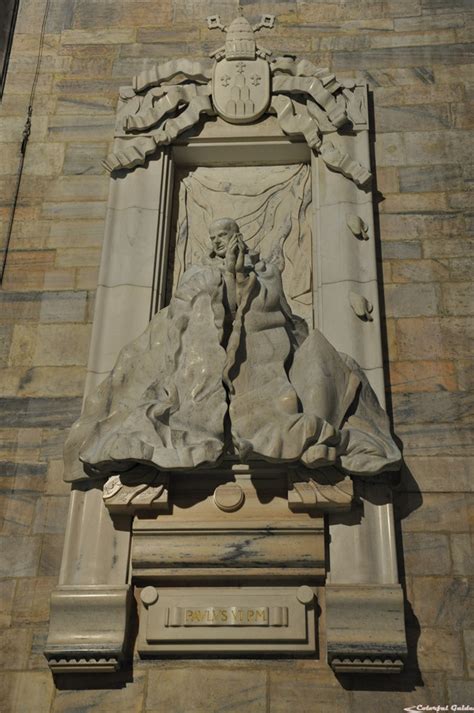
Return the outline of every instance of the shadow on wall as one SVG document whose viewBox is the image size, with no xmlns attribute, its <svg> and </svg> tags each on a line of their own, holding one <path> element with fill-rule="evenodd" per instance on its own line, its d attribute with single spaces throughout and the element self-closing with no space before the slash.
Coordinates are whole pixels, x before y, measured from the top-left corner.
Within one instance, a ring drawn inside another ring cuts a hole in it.
<svg viewBox="0 0 474 713">
<path fill-rule="evenodd" d="M 422 495 L 411 472 L 404 462 L 400 474 L 399 484 L 394 486 L 393 493 L 393 499 L 395 518 L 395 529 L 397 556 L 400 582 L 404 593 L 404 608 L 407 643 L 407 657 L 404 669 L 400 674 L 339 674 L 337 678 L 345 690 L 364 691 L 409 692 L 424 686 L 422 674 L 419 668 L 417 650 L 421 628 L 407 595 L 402 532 L 401 524 L 402 520 L 423 504 Z M 408 490 L 410 494 L 409 505 L 403 495 Z M 395 437 L 398 447 L 402 447 L 400 440 Z"/>
<path fill-rule="evenodd" d="M 424 685 L 423 679 L 418 662 L 417 649 L 421 628 L 407 595 L 404 553 L 401 521 L 411 513 L 421 507 L 424 499 L 413 475 L 404 461 L 397 482 L 393 486 L 393 500 L 395 519 L 395 529 L 397 556 L 400 581 L 404 594 L 405 623 L 408 649 L 407 658 L 403 672 L 397 675 L 390 674 L 362 675 L 341 674 L 337 677 L 343 687 L 347 690 L 409 692 Z M 377 263 L 377 271 L 381 324 L 381 333 L 384 369 L 384 378 L 386 386 L 386 409 L 392 425 L 392 436 L 403 454 L 403 444 L 393 432 L 393 413 L 390 376 L 388 365 L 390 356 L 388 345 L 382 260 L 379 205 L 386 199 L 378 189 L 375 150 L 376 134 L 373 92 L 369 92 L 368 106 L 370 121 L 369 146 L 373 174 L 374 226 Z M 409 502 L 401 495 L 407 491 L 411 493 Z"/>
<path fill-rule="evenodd" d="M 390 357 L 389 353 L 385 304 L 385 290 L 382 261 L 380 218 L 379 206 L 385 199 L 384 195 L 378 190 L 377 175 L 377 168 L 375 154 L 376 134 L 373 92 L 369 90 L 368 95 L 369 133 L 369 147 L 372 176 L 374 231 L 376 257 L 377 277 L 380 317 L 380 326 L 382 347 L 386 404 L 386 409 L 392 424 L 393 422 L 393 415 L 391 393 L 390 375 L 388 366 Z"/>
</svg>

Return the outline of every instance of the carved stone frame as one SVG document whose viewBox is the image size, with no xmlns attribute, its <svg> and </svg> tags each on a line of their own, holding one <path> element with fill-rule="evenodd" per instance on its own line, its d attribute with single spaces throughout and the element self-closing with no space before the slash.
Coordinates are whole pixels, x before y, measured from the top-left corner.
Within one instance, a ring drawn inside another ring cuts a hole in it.
<svg viewBox="0 0 474 713">
<path fill-rule="evenodd" d="M 122 346 L 143 332 L 152 314 L 164 305 L 175 165 L 263 165 L 310 162 L 312 166 L 314 323 L 337 349 L 353 356 L 364 369 L 381 403 L 385 403 L 373 214 L 372 195 L 341 174 L 329 170 L 304 141 L 285 136 L 273 116 L 251 125 L 229 125 L 218 118 L 180 137 L 172 146 L 164 147 L 144 166 L 114 174 L 111 181 L 85 393 L 89 394 L 111 369 Z M 102 500 L 102 482 L 81 481 L 73 485 L 59 585 L 52 596 L 51 622 L 46 654 L 53 671 L 109 671 L 118 669 L 124 656 L 131 587 L 130 563 L 131 517 L 124 515 L 111 517 Z M 329 565 L 326 588 L 328 660 L 336 671 L 399 670 L 405 649 L 402 590 L 398 582 L 392 503 L 388 485 L 356 482 L 359 507 L 349 513 L 329 515 Z M 366 167 L 370 167 L 368 125 L 350 133 L 334 135 L 334 143 Z M 364 221 L 363 234 L 353 229 L 358 217 Z M 114 150 L 118 150 L 127 139 L 117 137 Z M 75 480 L 81 473 L 66 473 L 66 480 Z M 365 602 L 366 618 L 360 611 L 360 602 Z"/>
</svg>

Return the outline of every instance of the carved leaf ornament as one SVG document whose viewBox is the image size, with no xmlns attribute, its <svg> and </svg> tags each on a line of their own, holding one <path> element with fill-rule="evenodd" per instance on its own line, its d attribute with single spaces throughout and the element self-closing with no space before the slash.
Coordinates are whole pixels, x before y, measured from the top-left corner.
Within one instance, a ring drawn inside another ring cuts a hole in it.
<svg viewBox="0 0 474 713">
<path fill-rule="evenodd" d="M 317 67 L 309 61 L 285 56 L 270 60 L 271 52 L 256 43 L 255 33 L 262 28 L 272 29 L 275 16 L 265 14 L 259 23 L 253 27 L 240 15 L 226 28 L 216 14 L 207 18 L 209 29 L 219 29 L 227 34 L 225 44 L 211 54 L 211 58 L 198 61 L 181 58 L 158 65 L 135 76 L 131 86 L 121 89 L 116 137 L 127 140 L 121 148 L 109 154 L 103 163 L 109 173 L 145 164 L 147 156 L 153 154 L 159 146 L 170 144 L 181 134 L 198 124 L 202 117 L 217 115 L 231 124 L 249 124 L 266 114 L 274 114 L 283 132 L 291 136 L 302 136 L 330 169 L 341 173 L 359 186 L 367 186 L 371 177 L 369 170 L 337 147 L 328 137 L 343 128 L 359 128 L 365 124 L 365 91 L 353 82 L 342 83 L 327 69 Z"/>
</svg>

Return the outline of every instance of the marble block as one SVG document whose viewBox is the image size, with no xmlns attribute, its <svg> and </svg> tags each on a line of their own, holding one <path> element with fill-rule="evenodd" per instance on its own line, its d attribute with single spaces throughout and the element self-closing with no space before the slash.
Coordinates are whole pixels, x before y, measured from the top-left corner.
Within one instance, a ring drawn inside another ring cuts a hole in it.
<svg viewBox="0 0 474 713">
<path fill-rule="evenodd" d="M 328 662 L 336 673 L 398 673 L 402 670 L 407 654 L 404 619 L 404 607 L 403 592 L 400 585 L 388 585 L 379 584 L 354 586 L 348 585 L 329 585 L 325 587 Z"/>
<path fill-rule="evenodd" d="M 321 581 L 325 574 L 324 529 L 323 517 L 303 512 L 293 513 L 288 507 L 288 487 L 286 473 L 256 474 L 252 471 L 230 475 L 207 473 L 192 477 L 185 473 L 173 475 L 170 481 L 170 511 L 153 514 L 136 512 L 132 529 L 132 571 L 134 576 L 148 580 L 193 582 L 206 578 L 218 583 L 223 582 L 264 580 L 272 575 L 279 581 Z"/>
<path fill-rule="evenodd" d="M 75 672 L 112 672 L 119 669 L 124 656 L 124 651 L 131 599 L 129 585 L 103 585 L 61 586 L 52 593 L 50 626 L 45 655 L 52 671 L 56 673 Z"/>
</svg>

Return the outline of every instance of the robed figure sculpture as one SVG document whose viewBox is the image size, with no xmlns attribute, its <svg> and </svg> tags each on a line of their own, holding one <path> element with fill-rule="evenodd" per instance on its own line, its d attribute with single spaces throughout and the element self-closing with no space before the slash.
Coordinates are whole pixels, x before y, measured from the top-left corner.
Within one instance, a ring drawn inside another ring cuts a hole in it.
<svg viewBox="0 0 474 713">
<path fill-rule="evenodd" d="M 191 266 L 182 276 L 169 305 L 153 318 L 144 334 L 123 349 L 112 372 L 86 401 L 82 415 L 74 425 L 65 447 L 68 463 L 81 459 L 88 474 L 97 476 L 126 471 L 142 463 L 164 470 L 194 471 L 219 465 L 226 455 L 244 462 L 263 460 L 278 463 L 299 463 L 310 469 L 333 465 L 353 475 L 369 476 L 400 467 L 400 453 L 390 434 L 388 419 L 359 365 L 350 357 L 337 351 L 317 329 L 309 331 L 306 322 L 292 313 L 282 289 L 280 257 L 264 260 L 247 249 L 236 221 L 224 217 L 210 225 L 210 254 L 204 264 Z"/>
</svg>

